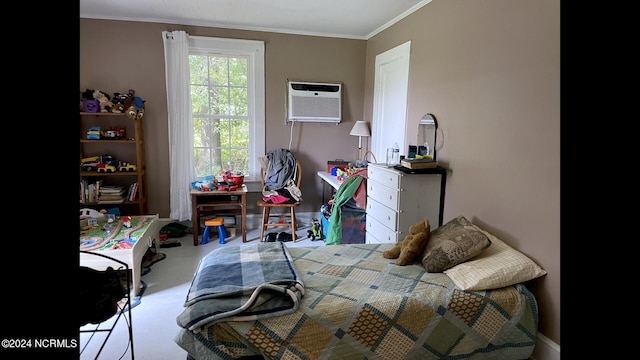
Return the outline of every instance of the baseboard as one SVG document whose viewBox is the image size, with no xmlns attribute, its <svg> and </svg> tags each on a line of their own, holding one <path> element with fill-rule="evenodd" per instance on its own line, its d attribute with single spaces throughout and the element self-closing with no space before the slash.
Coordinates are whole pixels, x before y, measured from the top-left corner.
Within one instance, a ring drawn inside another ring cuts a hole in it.
<svg viewBox="0 0 640 360">
<path fill-rule="evenodd" d="M 538 334 L 537 341 L 535 346 L 534 351 L 530 359 L 533 360 L 560 360 L 560 346 L 552 341 L 550 339 L 539 333 Z"/>
</svg>

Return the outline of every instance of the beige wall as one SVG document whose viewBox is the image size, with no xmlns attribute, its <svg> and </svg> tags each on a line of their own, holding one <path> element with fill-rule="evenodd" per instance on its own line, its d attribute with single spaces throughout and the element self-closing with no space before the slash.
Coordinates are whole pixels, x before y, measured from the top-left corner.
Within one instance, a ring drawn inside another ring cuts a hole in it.
<svg viewBox="0 0 640 360">
<path fill-rule="evenodd" d="M 480 2 L 465 0 L 434 0 L 413 14 L 367 41 L 340 39 L 174 25 L 80 19 L 80 90 L 95 88 L 112 93 L 134 88 L 137 94 L 146 100 L 145 127 L 149 177 L 149 211 L 166 218 L 169 213 L 169 200 L 166 99 L 162 37 L 162 30 L 185 30 L 191 35 L 264 40 L 266 45 L 267 127 L 265 138 L 268 150 L 288 146 L 290 126 L 284 125 L 287 78 L 314 81 L 343 81 L 345 94 L 343 106 L 345 121 L 342 125 L 296 124 L 293 130 L 292 149 L 304 166 L 303 189 L 305 200 L 303 211 L 317 211 L 321 202 L 321 184 L 314 173 L 326 167 L 326 161 L 337 158 L 356 159 L 358 139 L 347 134 L 355 120 L 372 118 L 373 66 L 376 55 L 412 39 L 408 107 L 408 121 L 416 123 L 425 111 L 435 114 L 444 135 L 444 146 L 438 153 L 439 160 L 449 169 L 444 212 L 445 222 L 461 214 L 534 259 L 549 273 L 527 284 L 538 300 L 540 333 L 560 345 L 560 83 L 560 9 L 558 0 L 484 0 Z M 414 140 L 414 133 L 406 140 Z"/>
<path fill-rule="evenodd" d="M 301 162 L 303 170 L 301 189 L 305 200 L 299 211 L 319 211 L 322 200 L 322 183 L 316 175 L 317 170 L 326 169 L 327 161 L 339 158 L 354 162 L 357 156 L 358 137 L 348 135 L 354 122 L 362 118 L 364 97 L 364 68 L 367 42 L 360 40 L 342 39 L 176 25 L 88 19 L 80 19 L 80 90 L 99 89 L 110 94 L 117 92 L 125 93 L 131 87 L 145 100 L 145 113 L 144 120 L 148 176 L 149 212 L 169 217 L 169 182 L 167 106 L 162 31 L 184 30 L 190 35 L 261 40 L 265 42 L 266 92 L 266 123 L 265 140 L 267 149 L 290 148 Z M 343 122 L 339 124 L 296 123 L 293 127 L 285 125 L 286 113 L 287 79 L 309 81 L 343 83 Z M 249 198 L 249 213 L 258 211 L 254 205 L 260 193 L 253 193 Z"/>
<path fill-rule="evenodd" d="M 533 0 L 521 1 L 499 0 L 435 0 L 398 23 L 367 41 L 365 120 L 372 119 L 372 102 L 375 56 L 408 40 L 412 41 L 408 97 L 408 120 L 416 124 L 425 112 L 434 113 L 444 136 L 444 145 L 437 157 L 448 170 L 444 217 L 445 222 L 461 214 L 531 257 L 547 271 L 547 275 L 528 284 L 536 296 L 540 310 L 540 332 L 560 345 L 560 8 L 558 0 Z M 416 135 L 410 134 L 406 140 L 414 140 Z"/>
</svg>

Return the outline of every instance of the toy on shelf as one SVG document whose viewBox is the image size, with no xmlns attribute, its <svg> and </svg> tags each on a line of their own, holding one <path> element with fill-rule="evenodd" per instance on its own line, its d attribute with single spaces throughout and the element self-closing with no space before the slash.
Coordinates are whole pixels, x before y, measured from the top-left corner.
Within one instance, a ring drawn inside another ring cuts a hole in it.
<svg viewBox="0 0 640 360">
<path fill-rule="evenodd" d="M 107 94 L 99 90 L 95 90 L 93 93 L 93 98 L 99 102 L 100 112 L 110 112 L 111 108 L 114 105 L 111 101 L 111 97 Z"/>
<path fill-rule="evenodd" d="M 128 162 L 120 160 L 115 159 L 110 155 L 100 155 L 88 157 L 81 159 L 81 171 L 93 171 L 111 173 L 118 171 L 123 172 L 133 172 L 137 171 L 137 166 Z"/>
<path fill-rule="evenodd" d="M 101 139 L 102 134 L 102 130 L 100 126 L 92 126 L 94 127 L 90 127 L 86 134 L 86 139 L 91 140 L 97 140 Z"/>
<path fill-rule="evenodd" d="M 116 140 L 121 139 L 125 139 L 126 137 L 126 129 L 123 127 L 112 127 L 107 130 L 101 133 L 103 139 L 114 139 Z"/>
<path fill-rule="evenodd" d="M 144 102 L 145 102 L 142 98 L 135 96 L 131 104 L 127 109 L 126 112 L 126 116 L 133 120 L 139 120 L 143 118 L 144 114 Z"/>
<path fill-rule="evenodd" d="M 112 113 L 124 113 L 130 106 L 133 100 L 135 90 L 129 88 L 128 93 L 123 94 L 115 92 L 112 101 L 114 105 L 111 110 Z"/>
</svg>

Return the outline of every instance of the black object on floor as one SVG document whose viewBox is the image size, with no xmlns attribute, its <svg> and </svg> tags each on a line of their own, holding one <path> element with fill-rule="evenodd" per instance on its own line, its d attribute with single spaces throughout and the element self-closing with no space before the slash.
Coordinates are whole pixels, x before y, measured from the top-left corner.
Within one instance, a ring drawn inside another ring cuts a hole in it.
<svg viewBox="0 0 640 360">
<path fill-rule="evenodd" d="M 167 234 L 168 237 L 173 238 L 177 238 L 181 237 L 185 235 L 188 228 L 187 226 L 177 223 L 173 222 L 175 223 L 170 223 L 164 226 L 160 229 L 160 234 Z"/>
<path fill-rule="evenodd" d="M 162 243 L 160 244 L 160 248 L 166 248 L 177 247 L 181 246 L 181 243 L 179 242 L 165 242 L 167 243 Z"/>
<path fill-rule="evenodd" d="M 291 234 L 284 232 L 280 232 L 277 236 L 277 241 L 283 242 L 287 242 L 292 241 L 292 234 Z"/>
<path fill-rule="evenodd" d="M 265 237 L 264 242 L 275 242 L 278 234 L 273 232 L 272 233 L 268 233 Z"/>
</svg>

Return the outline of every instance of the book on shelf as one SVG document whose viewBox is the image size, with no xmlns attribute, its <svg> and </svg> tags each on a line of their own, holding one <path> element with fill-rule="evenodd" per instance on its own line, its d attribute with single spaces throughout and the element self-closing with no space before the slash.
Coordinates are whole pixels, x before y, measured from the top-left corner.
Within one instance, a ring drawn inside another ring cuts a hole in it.
<svg viewBox="0 0 640 360">
<path fill-rule="evenodd" d="M 120 204 L 124 202 L 124 199 L 122 198 L 118 200 L 103 200 L 102 198 L 97 202 L 100 204 Z"/>
<path fill-rule="evenodd" d="M 437 167 L 438 162 L 434 160 L 430 159 L 414 159 L 406 158 L 401 160 L 400 165 L 407 168 L 412 169 L 422 169 L 433 168 Z"/>
<path fill-rule="evenodd" d="M 99 201 L 103 202 L 106 201 L 116 201 L 120 200 L 120 201 L 124 200 L 124 190 L 122 186 L 104 185 L 100 187 L 99 196 Z"/>
<path fill-rule="evenodd" d="M 121 195 L 111 195 L 103 194 L 99 196 L 99 201 L 115 201 L 120 200 L 120 201 L 124 200 L 124 197 Z"/>
<path fill-rule="evenodd" d="M 129 201 L 133 201 L 136 199 L 138 187 L 138 184 L 139 183 L 135 182 L 130 185 L 126 198 Z"/>
<path fill-rule="evenodd" d="M 122 195 L 124 192 L 124 190 L 122 186 L 112 185 L 102 185 L 100 188 L 100 194 L 118 194 Z"/>
<path fill-rule="evenodd" d="M 90 182 L 86 180 L 82 180 L 80 183 L 80 203 L 97 203 L 99 198 L 100 191 L 102 184 L 102 180 L 98 180 L 93 182 Z"/>
</svg>

